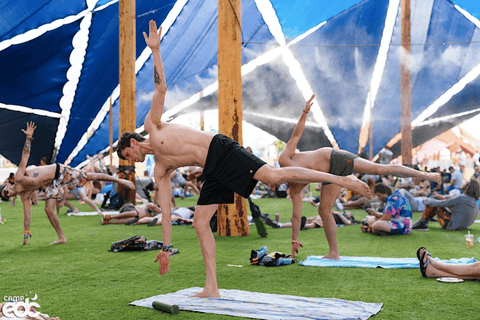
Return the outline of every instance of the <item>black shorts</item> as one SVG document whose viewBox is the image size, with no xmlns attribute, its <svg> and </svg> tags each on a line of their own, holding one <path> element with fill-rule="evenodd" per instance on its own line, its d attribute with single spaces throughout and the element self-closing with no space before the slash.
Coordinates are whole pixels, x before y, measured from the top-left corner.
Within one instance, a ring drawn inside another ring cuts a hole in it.
<svg viewBox="0 0 480 320">
<path fill-rule="evenodd" d="M 234 192 L 246 198 L 250 196 L 258 181 L 253 178 L 258 169 L 267 163 L 247 151 L 235 141 L 224 135 L 216 134 L 210 144 L 203 174 L 205 180 L 198 200 L 197 205 L 206 205 L 213 204 L 234 203 Z"/>
<path fill-rule="evenodd" d="M 330 166 L 329 173 L 334 175 L 341 176 L 347 176 L 353 173 L 353 169 L 354 163 L 354 159 L 358 157 L 358 156 L 348 151 L 332 149 L 330 160 Z M 321 185 L 327 185 L 331 183 L 325 182 Z"/>
</svg>

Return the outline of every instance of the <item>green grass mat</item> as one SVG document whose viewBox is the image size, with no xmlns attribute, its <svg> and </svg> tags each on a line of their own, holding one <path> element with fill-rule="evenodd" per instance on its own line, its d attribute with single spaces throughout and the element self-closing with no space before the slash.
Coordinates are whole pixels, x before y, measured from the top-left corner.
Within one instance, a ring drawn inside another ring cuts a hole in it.
<svg viewBox="0 0 480 320">
<path fill-rule="evenodd" d="M 27 246 L 22 246 L 23 222 L 23 210 L 20 200 L 15 208 L 9 207 L 9 203 L 0 203 L 5 224 L 0 224 L 0 296 L 32 296 L 37 293 L 41 312 L 64 319 L 187 319 L 233 319 L 228 316 L 182 312 L 175 316 L 152 309 L 128 306 L 132 301 L 193 287 L 204 287 L 205 271 L 196 233 L 190 226 L 173 226 L 172 243 L 182 252 L 172 257 L 170 271 L 164 278 L 158 274 L 158 265 L 153 262 L 157 252 L 134 252 L 116 253 L 108 252 L 111 243 L 137 234 L 145 236 L 149 240 L 162 240 L 161 227 L 113 225 L 100 226 L 100 216 L 69 217 L 65 215 L 66 208 L 62 208 L 59 218 L 68 242 L 60 245 L 48 245 L 57 238 L 43 210 L 44 202 L 32 209 L 31 238 Z M 291 229 L 268 229 L 268 238 L 261 238 L 252 224 L 249 237 L 215 237 L 217 244 L 217 273 L 219 288 L 301 296 L 384 303 L 384 308 L 374 319 L 475 319 L 478 315 L 480 282 L 467 281 L 463 283 L 440 283 L 433 279 L 423 279 L 419 270 L 403 269 L 390 270 L 382 269 L 304 267 L 298 264 L 275 268 L 249 266 L 250 251 L 265 245 L 272 251 L 290 252 Z M 338 243 L 340 254 L 346 256 L 414 257 L 418 247 L 425 246 L 433 255 L 443 259 L 480 256 L 480 244 L 475 240 L 473 248 L 467 248 L 464 236 L 468 231 L 443 231 L 437 223 L 431 223 L 429 232 L 414 232 L 408 236 L 378 237 L 362 233 L 359 226 L 346 226 L 338 229 Z M 297 258 L 304 259 L 309 255 L 323 255 L 327 253 L 327 245 L 323 229 L 301 230 L 299 239 L 305 244 Z M 285 199 L 254 199 L 263 213 L 279 213 L 281 223 L 291 219 L 291 202 Z M 197 197 L 176 200 L 179 206 L 195 205 Z M 304 202 L 304 216 L 316 215 L 316 208 Z M 469 230 L 477 239 L 480 235 L 480 224 L 474 224 Z M 352 210 L 359 221 L 367 215 L 361 210 Z M 87 205 L 79 205 L 73 202 L 82 211 L 91 211 Z M 420 217 L 420 213 L 414 213 L 414 221 Z"/>
</svg>

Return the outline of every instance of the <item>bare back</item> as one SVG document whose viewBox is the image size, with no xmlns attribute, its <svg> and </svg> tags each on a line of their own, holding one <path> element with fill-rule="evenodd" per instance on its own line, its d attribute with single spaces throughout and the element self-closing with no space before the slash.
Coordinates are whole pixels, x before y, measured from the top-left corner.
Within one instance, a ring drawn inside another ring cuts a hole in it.
<svg viewBox="0 0 480 320">
<path fill-rule="evenodd" d="M 149 135 L 149 141 L 153 149 L 156 161 L 165 171 L 174 169 L 185 166 L 195 166 L 204 167 L 210 143 L 215 133 L 195 130 L 191 128 L 181 125 L 162 122 L 158 127 L 146 119 L 145 124 L 145 128 Z"/>
<path fill-rule="evenodd" d="M 318 171 L 325 172 L 329 173 L 330 167 L 330 159 L 332 148 L 325 147 L 312 151 L 296 152 L 290 157 L 283 153 L 279 157 L 279 163 L 281 167 L 287 167 L 296 166 Z"/>
</svg>

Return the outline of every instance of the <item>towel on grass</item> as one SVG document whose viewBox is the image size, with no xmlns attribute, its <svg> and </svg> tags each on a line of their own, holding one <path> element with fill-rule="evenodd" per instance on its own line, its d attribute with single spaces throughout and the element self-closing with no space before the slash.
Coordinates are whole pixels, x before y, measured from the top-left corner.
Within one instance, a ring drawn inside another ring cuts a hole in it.
<svg viewBox="0 0 480 320">
<path fill-rule="evenodd" d="M 89 212 L 82 212 L 74 213 L 70 212 L 66 214 L 69 216 L 99 216 L 99 214 L 97 212 L 93 211 Z M 119 211 L 104 211 L 106 212 L 102 212 L 103 216 L 107 215 L 105 214 L 111 215 L 115 215 L 119 214 Z"/>
<path fill-rule="evenodd" d="M 206 313 L 224 314 L 234 316 L 258 319 L 367 319 L 373 315 L 377 314 L 382 308 L 382 303 L 375 303 L 355 302 L 337 299 L 319 298 L 314 298 L 286 295 L 282 295 L 234 290 L 219 289 L 221 298 L 193 298 L 190 296 L 202 290 L 202 288 L 194 287 L 171 293 L 152 297 L 132 302 L 130 305 L 147 307 L 152 308 L 152 301 L 159 301 L 178 305 L 181 311 L 190 311 Z"/>
<path fill-rule="evenodd" d="M 357 257 L 341 256 L 340 260 L 322 259 L 322 256 L 308 256 L 306 260 L 300 262 L 299 264 L 305 266 L 337 267 L 352 267 L 375 268 L 387 268 L 391 269 L 406 268 L 419 268 L 419 262 L 417 258 L 393 258 L 371 257 Z M 475 262 L 475 258 L 463 258 L 459 259 L 441 260 L 435 257 L 435 260 L 447 263 L 458 264 L 467 264 Z"/>
</svg>

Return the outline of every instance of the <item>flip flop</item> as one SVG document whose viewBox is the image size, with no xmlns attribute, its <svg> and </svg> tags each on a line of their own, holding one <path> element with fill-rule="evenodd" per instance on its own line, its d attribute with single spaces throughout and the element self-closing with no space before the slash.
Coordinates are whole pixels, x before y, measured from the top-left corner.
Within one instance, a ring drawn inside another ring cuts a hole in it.
<svg viewBox="0 0 480 320">
<path fill-rule="evenodd" d="M 420 269 L 421 273 L 423 277 L 427 278 L 426 273 L 426 268 L 429 263 L 429 262 L 428 258 L 427 260 L 424 264 L 423 260 L 425 256 L 426 255 L 430 256 L 432 255 L 425 250 L 421 257 L 421 260 L 419 261 Z"/>
<path fill-rule="evenodd" d="M 159 219 L 155 218 L 146 225 L 150 227 L 152 226 L 155 226 L 158 220 Z"/>
<path fill-rule="evenodd" d="M 305 228 L 306 220 L 307 218 L 304 216 L 302 216 L 301 219 L 301 225 L 300 230 L 303 230 Z"/>
<path fill-rule="evenodd" d="M 424 247 L 420 247 L 417 251 L 416 255 L 418 260 L 421 261 L 422 261 L 420 254 L 420 252 L 423 248 L 426 252 L 426 248 Z"/>
</svg>

